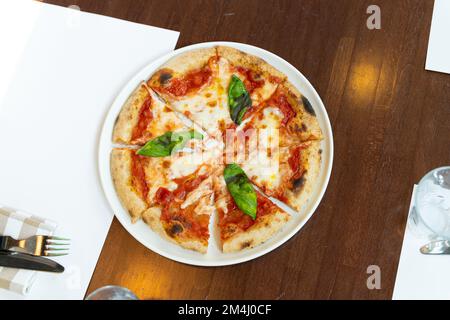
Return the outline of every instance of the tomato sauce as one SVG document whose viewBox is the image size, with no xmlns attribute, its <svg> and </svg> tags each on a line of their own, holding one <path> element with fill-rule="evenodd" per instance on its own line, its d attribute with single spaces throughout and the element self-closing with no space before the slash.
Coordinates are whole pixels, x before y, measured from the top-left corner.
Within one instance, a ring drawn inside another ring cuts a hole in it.
<svg viewBox="0 0 450 320">
<path fill-rule="evenodd" d="M 142 156 L 137 155 L 133 153 L 131 157 L 131 183 L 133 187 L 138 193 L 141 197 L 147 201 L 147 197 L 149 190 L 146 180 L 144 168 L 144 164 L 145 160 Z"/>
<path fill-rule="evenodd" d="M 219 210 L 219 226 L 221 226 L 223 230 L 226 230 L 225 226 L 232 224 L 236 225 L 240 229 L 244 231 L 251 227 L 257 222 L 259 218 L 265 215 L 272 213 L 275 209 L 275 205 L 268 199 L 258 193 L 257 194 L 257 207 L 256 220 L 254 220 L 248 215 L 242 212 L 237 206 L 234 200 L 230 196 L 230 200 L 227 206 L 227 211 L 226 215 L 222 210 Z"/>
<path fill-rule="evenodd" d="M 279 84 L 284 80 L 282 79 L 281 78 L 276 76 L 270 75 L 269 78 L 269 82 Z"/>
<path fill-rule="evenodd" d="M 168 81 L 168 85 L 161 87 L 162 90 L 171 94 L 175 96 L 184 96 L 197 90 L 210 81 L 212 77 L 212 72 L 210 66 L 206 66 L 201 69 L 195 70 L 188 73 L 182 77 L 178 78 L 173 78 Z"/>
<path fill-rule="evenodd" d="M 153 118 L 153 114 L 151 109 L 152 99 L 149 95 L 146 100 L 144 102 L 139 112 L 137 125 L 134 128 L 132 132 L 131 141 L 141 140 L 139 139 L 143 137 L 148 125 L 152 120 Z"/>
<path fill-rule="evenodd" d="M 172 192 L 167 189 L 163 187 L 160 187 L 157 191 L 155 195 L 154 201 L 159 204 L 165 205 L 171 202 L 173 198 L 173 196 Z"/>
<path fill-rule="evenodd" d="M 283 94 L 277 94 L 271 98 L 267 105 L 272 105 L 279 108 L 282 113 L 283 113 L 284 117 L 282 121 L 282 125 L 285 126 L 290 122 L 290 120 L 296 116 L 296 112 L 294 110 L 292 106 L 288 101 L 286 96 Z"/>
<path fill-rule="evenodd" d="M 180 222 L 189 233 L 205 237 L 209 236 L 208 223 L 209 225 L 209 217 L 206 215 L 196 215 L 194 211 L 196 204 L 191 205 L 183 209 L 182 210 L 181 205 L 184 201 L 188 193 L 196 189 L 208 176 L 206 175 L 198 175 L 195 173 L 188 176 L 176 179 L 173 180 L 178 185 L 176 189 L 172 191 L 162 187 L 158 189 L 155 195 L 154 202 L 162 206 L 161 220 L 168 222 L 174 221 L 175 220 Z"/>
<path fill-rule="evenodd" d="M 295 148 L 289 153 L 291 154 L 288 160 L 289 165 L 292 170 L 293 174 L 292 178 L 293 180 L 298 179 L 302 177 L 305 170 L 301 164 L 301 150 L 305 147 L 301 146 L 300 146 Z"/>
<path fill-rule="evenodd" d="M 263 86 L 265 82 L 264 79 L 261 78 L 259 74 L 258 74 L 254 71 L 250 69 L 239 66 L 240 67 L 236 67 L 236 70 L 240 73 L 245 76 L 244 84 L 248 92 L 251 93 L 256 89 L 257 89 Z"/>
<path fill-rule="evenodd" d="M 187 194 L 192 191 L 196 189 L 201 183 L 201 182 L 207 178 L 207 176 L 205 175 L 195 176 L 197 175 L 193 174 L 192 175 L 185 177 L 177 179 L 174 179 L 178 186 L 173 192 L 174 197 L 178 199 L 184 200 L 185 199 Z"/>
</svg>

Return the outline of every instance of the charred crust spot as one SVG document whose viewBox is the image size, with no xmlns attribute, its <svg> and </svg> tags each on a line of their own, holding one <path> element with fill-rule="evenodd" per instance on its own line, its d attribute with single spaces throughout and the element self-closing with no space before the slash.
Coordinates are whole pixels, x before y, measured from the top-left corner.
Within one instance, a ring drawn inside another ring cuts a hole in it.
<svg viewBox="0 0 450 320">
<path fill-rule="evenodd" d="M 304 176 L 303 174 L 302 177 L 299 178 L 294 180 L 293 183 L 293 188 L 294 190 L 298 190 L 303 187 L 306 181 L 305 177 Z"/>
<path fill-rule="evenodd" d="M 314 116 L 316 116 L 316 114 L 311 104 L 308 99 L 304 96 L 302 94 L 302 97 L 301 97 L 305 110 L 309 113 Z"/>
<path fill-rule="evenodd" d="M 180 233 L 184 230 L 181 224 L 177 223 L 174 223 L 167 229 L 166 230 L 169 236 L 173 238 L 174 237 Z"/>
<path fill-rule="evenodd" d="M 242 243 L 241 244 L 241 249 L 243 249 L 247 248 L 251 246 L 253 242 L 252 240 L 248 240 L 250 241 L 246 241 Z"/>
<path fill-rule="evenodd" d="M 303 123 L 302 122 L 301 129 L 303 132 L 307 131 L 307 126 Z"/>
<path fill-rule="evenodd" d="M 299 133 L 306 132 L 308 128 L 307 127 L 303 122 L 301 125 L 300 125 L 296 123 L 288 127 L 288 129 L 295 133 Z"/>
<path fill-rule="evenodd" d="M 167 84 L 168 81 L 172 78 L 172 74 L 166 71 L 162 72 L 161 73 L 159 76 L 159 81 L 161 85 L 163 85 Z"/>
<path fill-rule="evenodd" d="M 227 226 L 224 229 L 224 234 L 226 234 L 226 237 L 230 237 L 235 234 L 238 230 L 237 226 L 233 224 L 231 224 Z"/>
<path fill-rule="evenodd" d="M 320 148 L 318 152 L 319 154 L 320 156 L 323 152 L 322 148 L 321 150 Z"/>
</svg>

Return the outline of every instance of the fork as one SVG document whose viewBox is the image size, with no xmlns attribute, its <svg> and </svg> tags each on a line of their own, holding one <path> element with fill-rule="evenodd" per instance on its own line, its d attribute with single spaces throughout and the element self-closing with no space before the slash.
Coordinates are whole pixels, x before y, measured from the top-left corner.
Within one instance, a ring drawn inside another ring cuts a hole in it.
<svg viewBox="0 0 450 320">
<path fill-rule="evenodd" d="M 21 240 L 17 240 L 9 236 L 0 236 L 0 250 L 8 250 L 22 252 L 30 254 L 37 256 L 63 256 L 68 254 L 69 247 L 68 247 L 70 239 L 58 237 L 50 236 L 37 235 Z"/>
</svg>

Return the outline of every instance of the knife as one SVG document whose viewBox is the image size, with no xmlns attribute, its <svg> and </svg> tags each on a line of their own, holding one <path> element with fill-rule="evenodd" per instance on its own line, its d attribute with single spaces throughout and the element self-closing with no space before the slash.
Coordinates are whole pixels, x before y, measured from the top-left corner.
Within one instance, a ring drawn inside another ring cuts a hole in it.
<svg viewBox="0 0 450 320">
<path fill-rule="evenodd" d="M 10 251 L 0 251 L 0 266 L 6 267 L 23 269 L 39 271 L 43 271 L 60 273 L 64 272 L 64 267 L 52 260 L 38 256 L 35 256 L 23 253 Z"/>
</svg>

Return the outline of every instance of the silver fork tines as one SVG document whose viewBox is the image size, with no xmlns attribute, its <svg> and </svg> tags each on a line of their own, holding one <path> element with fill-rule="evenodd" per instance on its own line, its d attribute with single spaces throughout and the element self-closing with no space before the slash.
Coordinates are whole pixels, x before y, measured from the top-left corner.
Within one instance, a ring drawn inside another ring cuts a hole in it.
<svg viewBox="0 0 450 320">
<path fill-rule="evenodd" d="M 38 256 L 60 256 L 67 255 L 69 252 L 70 239 L 60 237 L 50 236 L 46 236 L 36 235 L 23 240 L 17 240 L 11 237 L 7 236 L 0 236 L 0 250 L 9 250 L 23 252 Z"/>
<path fill-rule="evenodd" d="M 68 254 L 68 251 L 70 243 L 70 239 L 59 237 L 49 237 L 46 239 L 46 243 L 44 253 L 45 256 L 63 256 Z"/>
</svg>

